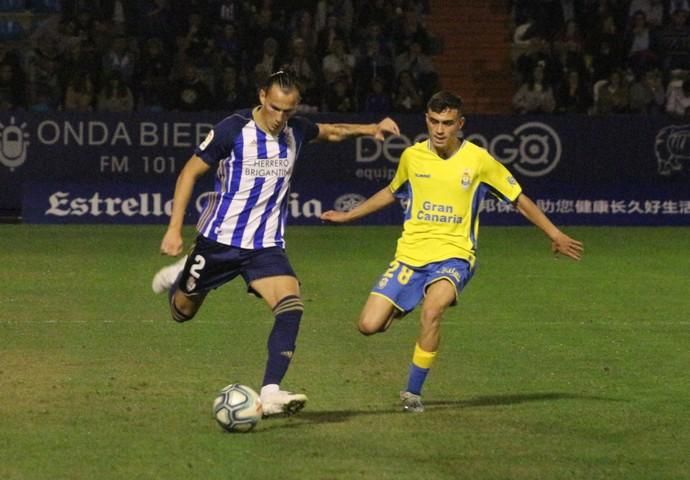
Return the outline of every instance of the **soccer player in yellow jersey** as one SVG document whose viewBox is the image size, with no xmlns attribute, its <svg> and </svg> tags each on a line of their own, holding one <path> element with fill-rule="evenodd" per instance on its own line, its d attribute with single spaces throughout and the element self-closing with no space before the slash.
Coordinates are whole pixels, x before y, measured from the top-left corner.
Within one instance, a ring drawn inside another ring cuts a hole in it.
<svg viewBox="0 0 690 480">
<path fill-rule="evenodd" d="M 424 412 L 421 396 L 422 387 L 439 348 L 441 319 L 446 309 L 456 304 L 459 293 L 472 277 L 474 270 L 480 201 L 490 192 L 500 200 L 512 203 L 522 215 L 542 230 L 552 240 L 552 250 L 576 260 L 581 259 L 584 244 L 571 238 L 556 227 L 532 200 L 527 197 L 509 171 L 484 149 L 457 137 L 464 124 L 461 98 L 444 90 L 433 95 L 427 105 L 426 118 L 429 140 L 408 147 L 402 154 L 396 174 L 390 184 L 349 212 L 326 211 L 320 218 L 333 223 L 345 223 L 361 218 L 392 204 L 401 196 L 408 199 L 403 230 L 393 261 L 374 287 L 360 315 L 358 326 L 361 333 L 369 335 L 385 331 L 393 319 L 409 313 L 422 301 L 421 324 L 410 367 L 407 388 L 399 394 L 405 412 Z"/>
</svg>

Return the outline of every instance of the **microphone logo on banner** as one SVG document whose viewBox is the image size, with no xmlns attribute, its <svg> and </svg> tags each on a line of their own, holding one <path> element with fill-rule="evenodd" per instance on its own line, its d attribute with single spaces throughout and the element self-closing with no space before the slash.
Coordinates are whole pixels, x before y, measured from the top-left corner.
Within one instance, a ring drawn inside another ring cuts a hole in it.
<svg viewBox="0 0 690 480">
<path fill-rule="evenodd" d="M 20 166 L 26 161 L 27 149 L 30 143 L 28 140 L 29 136 L 29 132 L 25 131 L 26 123 L 19 125 L 16 124 L 15 117 L 11 117 L 9 125 L 6 126 L 0 122 L 0 162 L 12 171 L 16 168 Z"/>
</svg>

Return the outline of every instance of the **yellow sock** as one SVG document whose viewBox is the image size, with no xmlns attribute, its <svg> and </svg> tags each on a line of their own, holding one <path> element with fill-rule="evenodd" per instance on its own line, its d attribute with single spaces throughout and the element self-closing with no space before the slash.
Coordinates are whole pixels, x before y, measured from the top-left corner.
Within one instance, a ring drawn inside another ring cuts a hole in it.
<svg viewBox="0 0 690 480">
<path fill-rule="evenodd" d="M 416 342 L 412 361 L 413 365 L 415 365 L 420 368 L 429 369 L 433 363 L 435 358 L 437 354 L 437 351 L 432 352 L 428 352 L 424 350 Z"/>
</svg>

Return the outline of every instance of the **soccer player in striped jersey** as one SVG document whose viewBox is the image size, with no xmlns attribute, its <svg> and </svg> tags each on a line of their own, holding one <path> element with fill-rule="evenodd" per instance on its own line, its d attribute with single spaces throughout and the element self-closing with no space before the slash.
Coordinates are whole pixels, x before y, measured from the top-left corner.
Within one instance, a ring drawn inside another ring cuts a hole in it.
<svg viewBox="0 0 690 480">
<path fill-rule="evenodd" d="M 198 234 L 191 253 L 174 264 L 162 269 L 153 277 L 152 288 L 157 293 L 168 291 L 171 313 L 174 320 L 182 322 L 192 319 L 201 306 L 208 292 L 241 275 L 248 286 L 249 291 L 263 298 L 273 313 L 275 320 L 268 341 L 268 357 L 260 395 L 265 416 L 294 413 L 303 407 L 307 399 L 305 395 L 288 392 L 279 388 L 294 352 L 304 306 L 300 297 L 299 283 L 286 255 L 284 237 L 288 206 L 288 192 L 295 162 L 303 145 L 313 140 L 336 142 L 352 137 L 368 135 L 380 140 L 387 134 L 399 134 L 399 127 L 389 117 L 376 124 L 336 124 L 314 123 L 306 118 L 293 115 L 301 97 L 293 74 L 287 70 L 271 74 L 259 92 L 260 105 L 255 108 L 237 111 L 214 126 L 181 171 L 176 184 L 170 221 L 160 247 L 161 254 L 179 256 L 183 249 L 182 231 L 184 214 L 191 198 L 195 182 L 212 168 L 216 171 L 215 187 L 197 223 Z"/>
<path fill-rule="evenodd" d="M 373 288 L 359 318 L 358 327 L 361 333 L 369 335 L 385 331 L 394 319 L 410 312 L 422 302 L 420 329 L 409 370 L 407 387 L 400 394 L 403 410 L 409 412 L 422 412 L 421 391 L 440 344 L 440 329 L 442 317 L 447 308 L 456 304 L 459 294 L 474 274 L 480 203 L 487 193 L 516 206 L 517 210 L 538 227 L 551 239 L 553 251 L 579 261 L 584 245 L 560 231 L 522 191 L 520 186 L 507 169 L 484 149 L 457 137 L 464 123 L 461 98 L 451 93 L 443 91 L 432 96 L 427 105 L 426 118 L 429 139 L 411 146 L 403 151 L 396 174 L 390 184 L 349 212 L 326 211 L 321 218 L 334 223 L 344 223 L 358 219 L 392 204 L 399 196 L 407 199 L 403 232 L 398 242 L 395 258 Z"/>
</svg>

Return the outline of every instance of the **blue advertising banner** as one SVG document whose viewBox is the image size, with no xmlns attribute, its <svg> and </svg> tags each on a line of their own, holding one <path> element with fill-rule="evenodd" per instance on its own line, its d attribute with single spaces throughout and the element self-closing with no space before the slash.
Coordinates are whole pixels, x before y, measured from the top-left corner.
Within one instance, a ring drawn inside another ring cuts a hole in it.
<svg viewBox="0 0 690 480">
<path fill-rule="evenodd" d="M 209 114 L 77 114 L 57 113 L 38 115 L 3 112 L 0 117 L 0 210 L 22 210 L 24 221 L 60 223 L 88 222 L 167 223 L 164 204 L 171 198 L 177 173 L 219 117 Z M 525 190 L 555 221 L 562 224 L 621 225 L 690 225 L 690 125 L 675 125 L 663 118 L 640 116 L 589 117 L 585 116 L 468 116 L 464 131 L 465 138 L 488 149 L 491 154 L 510 169 Z M 426 137 L 424 115 L 395 116 L 403 135 L 377 142 L 370 138 L 360 138 L 339 143 L 315 143 L 305 146 L 297 163 L 290 202 L 292 224 L 317 224 L 318 213 L 331 208 L 347 208 L 386 185 L 395 173 L 399 156 L 406 147 Z M 509 207 L 490 198 L 484 205 L 483 224 L 519 224 L 522 218 Z M 310 116 L 316 122 L 375 122 L 380 117 L 326 114 Z M 361 223 L 399 223 L 402 215 L 395 207 Z M 211 174 L 200 185 L 199 196 L 212 185 Z M 197 207 L 193 205 L 187 215 L 190 222 L 196 221 Z M 153 199 L 161 205 L 161 215 L 154 214 Z"/>
</svg>

